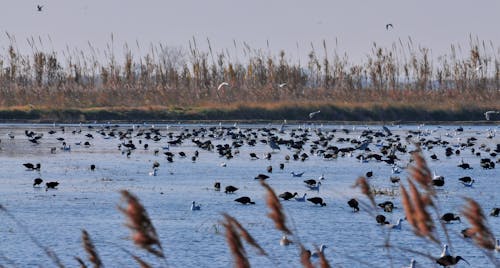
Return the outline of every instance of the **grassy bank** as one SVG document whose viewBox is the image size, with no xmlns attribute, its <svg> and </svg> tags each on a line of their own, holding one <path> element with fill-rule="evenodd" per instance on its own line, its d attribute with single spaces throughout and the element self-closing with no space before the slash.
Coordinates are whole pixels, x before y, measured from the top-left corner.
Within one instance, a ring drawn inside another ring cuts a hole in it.
<svg viewBox="0 0 500 268">
<path fill-rule="evenodd" d="M 176 107 L 162 107 L 158 106 L 145 108 L 110 107 L 79 109 L 59 109 L 20 107 L 0 110 L 0 120 L 6 122 L 69 122 L 118 121 L 132 121 L 141 122 L 145 120 L 152 121 L 175 121 L 179 120 L 202 121 L 222 121 L 229 120 L 250 122 L 255 121 L 281 121 L 285 119 L 289 121 L 342 121 L 365 122 L 375 121 L 380 122 L 430 122 L 483 121 L 485 108 L 481 107 L 462 107 L 458 109 L 445 109 L 437 107 L 431 108 L 425 106 L 401 105 L 386 106 L 378 105 L 351 105 L 347 106 L 312 103 L 303 106 L 287 104 L 279 105 L 274 104 L 250 105 L 228 105 L 224 107 L 214 107 L 210 106 L 186 108 Z M 308 114 L 318 110 L 322 111 L 311 119 Z"/>
</svg>

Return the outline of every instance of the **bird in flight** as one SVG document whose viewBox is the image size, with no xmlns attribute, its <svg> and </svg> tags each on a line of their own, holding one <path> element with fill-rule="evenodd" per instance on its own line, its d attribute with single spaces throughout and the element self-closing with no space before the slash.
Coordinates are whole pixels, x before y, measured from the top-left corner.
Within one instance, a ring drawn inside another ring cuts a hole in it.
<svg viewBox="0 0 500 268">
<path fill-rule="evenodd" d="M 37 5 L 37 8 L 38 12 L 42 12 L 43 6 L 44 5 Z"/>
<path fill-rule="evenodd" d="M 312 112 L 309 114 L 309 118 L 312 119 L 315 115 L 320 113 L 320 110 L 314 112 Z"/>
<path fill-rule="evenodd" d="M 385 28 L 386 26 L 386 30 L 389 30 L 391 28 L 392 29 L 393 28 L 393 24 L 389 23 L 390 24 L 386 24 Z"/>
</svg>

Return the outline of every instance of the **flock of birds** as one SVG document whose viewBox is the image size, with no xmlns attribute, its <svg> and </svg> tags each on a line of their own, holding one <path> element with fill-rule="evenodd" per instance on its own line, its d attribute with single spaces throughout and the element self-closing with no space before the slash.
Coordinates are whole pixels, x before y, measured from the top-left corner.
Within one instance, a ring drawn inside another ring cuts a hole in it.
<svg viewBox="0 0 500 268">
<path fill-rule="evenodd" d="M 404 134 L 395 134 L 386 126 L 379 129 L 375 127 L 362 130 L 357 137 L 351 134 L 354 130 L 345 128 L 337 129 L 323 129 L 317 126 L 292 127 L 284 124 L 279 127 L 241 128 L 236 125 L 229 127 L 220 126 L 202 127 L 189 129 L 180 127 L 177 131 L 145 126 L 136 126 L 125 128 L 115 125 L 106 124 L 101 126 L 76 127 L 70 130 L 68 126 L 54 127 L 46 133 L 24 130 L 25 139 L 34 146 L 43 146 L 44 139 L 55 139 L 61 146 L 48 148 L 51 154 L 63 151 L 71 151 L 71 145 L 92 149 L 92 140 L 99 138 L 115 142 L 122 156 L 130 159 L 137 150 L 151 151 L 159 159 L 152 164 L 150 176 L 158 176 L 161 166 L 165 164 L 172 164 L 191 155 L 191 162 L 196 163 L 202 156 L 200 152 L 214 152 L 222 161 L 229 161 L 235 157 L 245 158 L 250 161 L 269 160 L 281 155 L 279 170 L 284 171 L 291 161 L 302 163 L 311 159 L 329 161 L 355 157 L 361 167 L 366 162 L 380 163 L 391 169 L 393 176 L 387 179 L 387 184 L 397 186 L 400 182 L 399 172 L 406 169 L 411 159 L 408 155 L 415 148 L 413 143 L 419 143 L 421 148 L 430 154 L 430 161 L 440 161 L 436 152 L 442 151 L 444 156 L 449 161 L 468 151 L 475 157 L 479 159 L 480 165 L 476 167 L 460 158 L 456 168 L 467 170 L 475 168 L 495 169 L 500 160 L 500 143 L 493 143 L 493 147 L 478 142 L 478 137 L 462 135 L 463 128 L 454 129 L 454 134 L 445 133 L 443 137 L 432 135 L 431 131 L 421 129 L 409 130 Z M 307 191 L 300 195 L 297 191 L 287 191 L 279 193 L 278 197 L 283 201 L 310 202 L 313 206 L 327 207 L 324 197 L 320 196 L 322 184 L 326 183 L 325 175 L 321 174 L 317 179 L 305 178 L 301 182 Z M 445 266 L 452 266 L 464 259 L 460 256 L 451 256 L 447 245 L 446 252 L 436 259 L 436 263 Z M 391 224 L 381 212 L 375 218 L 376 223 L 395 230 L 401 230 L 404 219 L 400 218 Z M 268 165 L 265 172 L 257 174 L 252 180 L 258 181 L 272 179 L 273 167 Z M 459 214 L 447 212 L 440 218 L 444 223 L 461 222 Z M 385 201 L 377 204 L 384 213 L 391 213 L 397 208 L 392 201 Z M 350 198 L 346 203 L 353 213 L 361 212 L 360 202 L 355 198 Z M 433 184 L 438 189 L 446 187 L 444 176 L 434 173 Z M 68 144 L 67 138 L 60 135 L 68 133 L 83 138 L 87 141 Z M 475 179 L 468 175 L 457 179 L 465 187 L 473 187 Z M 246 206 L 255 204 L 251 197 L 243 195 L 233 200 Z M 496 130 L 490 130 L 485 133 L 475 133 L 483 139 L 494 141 L 496 137 Z M 29 171 L 39 172 L 42 168 L 41 163 L 23 163 L 24 168 Z M 45 190 L 56 190 L 61 184 L 57 181 L 46 181 Z M 223 189 L 225 194 L 235 194 L 240 189 L 233 185 L 226 185 Z M 289 171 L 291 178 L 301 178 L 310 171 Z M 202 211 L 202 205 L 193 200 L 190 207 L 192 211 Z M 186 142 L 195 147 L 194 152 L 185 152 L 181 150 Z M 33 182 L 33 187 L 42 187 L 44 180 L 38 176 Z M 279 244 L 285 246 L 294 242 L 284 235 Z M 490 216 L 499 217 L 500 208 L 492 207 Z M 262 154 L 251 150 L 259 145 L 268 150 Z M 222 185 L 221 181 L 216 181 L 213 186 L 215 191 L 221 191 Z M 364 174 L 370 181 L 375 175 L 371 169 Z M 8 139 L 16 139 L 14 133 L 7 133 Z M 246 156 L 240 153 L 243 149 L 252 151 Z M 313 118 L 319 111 L 309 113 L 309 118 Z M 322 244 L 319 251 L 323 252 L 327 246 Z M 89 169 L 94 172 L 96 165 L 92 164 Z M 465 238 L 467 232 L 465 228 L 462 232 Z M 317 252 L 312 252 L 311 257 L 317 256 Z M 226 163 L 222 162 L 221 167 L 225 167 Z M 416 263 L 412 259 L 411 266 Z"/>
</svg>

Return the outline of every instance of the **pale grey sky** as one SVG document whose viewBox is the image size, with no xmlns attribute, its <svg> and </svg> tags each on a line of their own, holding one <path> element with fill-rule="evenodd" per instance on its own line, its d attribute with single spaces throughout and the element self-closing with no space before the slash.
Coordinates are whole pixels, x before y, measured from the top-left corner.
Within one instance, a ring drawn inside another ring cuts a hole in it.
<svg viewBox="0 0 500 268">
<path fill-rule="evenodd" d="M 266 40 L 270 41 L 271 52 L 276 53 L 283 48 L 291 58 L 296 58 L 298 53 L 304 55 L 309 51 L 311 41 L 320 51 L 322 39 L 326 40 L 329 47 L 333 48 L 337 37 L 339 52 L 347 51 L 351 59 L 359 59 L 369 52 L 374 42 L 386 47 L 400 38 L 407 40 L 409 35 L 417 43 L 431 49 L 434 56 L 447 52 L 451 44 L 459 44 L 468 48 L 469 33 L 481 40 L 492 41 L 496 47 L 500 46 L 500 0 L 423 0 L 415 1 L 393 0 L 343 1 L 329 0 L 253 0 L 249 1 L 235 0 L 68 0 L 2 0 L 0 11 L 0 49 L 4 50 L 8 43 L 6 32 L 15 35 L 19 48 L 26 49 L 26 38 L 41 36 L 47 49 L 63 50 L 67 46 L 86 49 L 88 40 L 96 47 L 103 49 L 110 40 L 110 33 L 114 34 L 116 47 L 120 49 L 125 41 L 134 46 L 137 39 L 143 46 L 151 42 L 187 47 L 189 40 L 194 36 L 203 48 L 206 44 L 206 38 L 210 39 L 216 50 L 226 49 L 233 50 L 233 39 L 239 44 L 244 41 L 254 48 L 266 49 Z M 395 27 L 388 32 L 385 28 L 386 23 L 392 23 Z M 44 5 L 43 12 L 36 12 L 36 4 Z M 52 45 L 47 41 L 50 34 Z"/>
</svg>

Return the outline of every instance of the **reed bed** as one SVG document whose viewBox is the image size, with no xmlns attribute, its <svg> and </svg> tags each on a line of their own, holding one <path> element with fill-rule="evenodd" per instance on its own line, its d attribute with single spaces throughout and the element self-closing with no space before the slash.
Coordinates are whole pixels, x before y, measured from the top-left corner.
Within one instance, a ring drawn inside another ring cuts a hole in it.
<svg viewBox="0 0 500 268">
<path fill-rule="evenodd" d="M 64 52 L 46 51 L 42 38 L 31 38 L 27 40 L 32 52 L 23 54 L 19 50 L 15 36 L 6 33 L 10 43 L 0 54 L 0 109 L 12 109 L 19 106 L 28 109 L 52 109 L 57 110 L 99 108 L 156 109 L 195 108 L 199 110 L 228 109 L 251 107 L 274 109 L 297 105 L 309 107 L 329 105 L 343 108 L 418 107 L 425 109 L 458 110 L 474 107 L 480 109 L 500 109 L 500 49 L 490 42 L 482 41 L 471 36 L 466 49 L 458 45 L 451 45 L 449 54 L 433 56 L 431 49 L 414 44 L 412 39 L 399 40 L 389 48 L 383 48 L 375 43 L 363 62 L 353 62 L 335 46 L 331 49 L 324 41 L 319 52 L 312 46 L 306 63 L 295 62 L 283 51 L 276 53 L 260 49 L 254 49 L 244 42 L 240 47 L 235 41 L 235 52 L 245 56 L 242 60 L 236 59 L 226 50 L 216 51 L 207 39 L 207 51 L 200 50 L 196 38 L 189 42 L 187 48 L 170 47 L 162 44 L 151 44 L 145 48 L 138 44 L 134 50 L 127 44 L 123 44 L 123 55 L 116 55 L 113 37 L 105 49 L 98 49 L 89 43 L 87 49 L 68 48 Z M 223 82 L 228 82 L 228 86 L 218 87 Z"/>
</svg>

